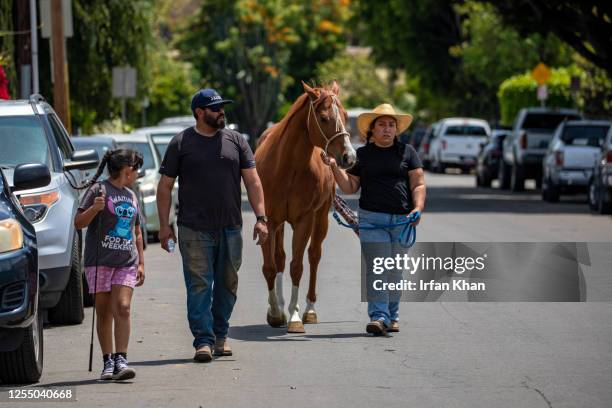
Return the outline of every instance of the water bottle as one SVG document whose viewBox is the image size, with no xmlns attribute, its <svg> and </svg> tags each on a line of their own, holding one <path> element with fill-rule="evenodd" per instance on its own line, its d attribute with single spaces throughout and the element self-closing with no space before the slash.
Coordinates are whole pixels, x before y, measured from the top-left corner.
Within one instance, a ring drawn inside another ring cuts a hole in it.
<svg viewBox="0 0 612 408">
<path fill-rule="evenodd" d="M 175 243 L 173 239 L 169 239 L 167 243 L 168 250 L 171 254 L 172 253 L 175 251 Z"/>
</svg>

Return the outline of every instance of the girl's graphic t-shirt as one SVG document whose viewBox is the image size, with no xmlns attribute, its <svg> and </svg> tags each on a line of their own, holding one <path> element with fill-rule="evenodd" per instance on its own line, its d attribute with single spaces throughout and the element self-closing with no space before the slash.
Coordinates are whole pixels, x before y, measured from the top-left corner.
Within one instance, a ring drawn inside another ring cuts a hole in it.
<svg viewBox="0 0 612 408">
<path fill-rule="evenodd" d="M 117 189 L 108 179 L 93 185 L 84 195 L 79 206 L 79 211 L 87 210 L 91 206 L 101 190 L 105 196 L 105 208 L 97 214 L 89 225 L 86 232 L 84 266 L 96 266 L 96 256 L 98 256 L 98 266 L 121 267 L 137 266 L 139 261 L 134 232 L 135 227 L 140 225 L 140 212 L 135 194 L 128 188 Z M 100 234 L 97 226 L 101 227 Z"/>
</svg>

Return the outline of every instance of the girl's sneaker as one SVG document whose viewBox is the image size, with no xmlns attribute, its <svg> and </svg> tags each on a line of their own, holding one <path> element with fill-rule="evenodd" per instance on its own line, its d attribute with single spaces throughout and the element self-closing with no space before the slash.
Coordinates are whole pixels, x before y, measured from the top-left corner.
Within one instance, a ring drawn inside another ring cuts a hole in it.
<svg viewBox="0 0 612 408">
<path fill-rule="evenodd" d="M 114 359 L 111 357 L 105 360 L 104 361 L 104 367 L 101 374 L 100 379 L 103 380 L 111 380 L 113 377 L 115 367 L 115 363 Z"/>
<path fill-rule="evenodd" d="M 131 379 L 135 377 L 135 371 L 129 367 L 126 358 L 120 354 L 116 354 L 114 362 L 114 371 L 112 377 L 113 380 L 126 380 Z"/>
</svg>

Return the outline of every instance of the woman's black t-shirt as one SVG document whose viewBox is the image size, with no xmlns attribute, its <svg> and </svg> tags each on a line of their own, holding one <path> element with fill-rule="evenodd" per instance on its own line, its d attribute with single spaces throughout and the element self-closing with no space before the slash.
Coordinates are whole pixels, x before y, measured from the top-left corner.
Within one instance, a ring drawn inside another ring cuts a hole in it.
<svg viewBox="0 0 612 408">
<path fill-rule="evenodd" d="M 373 143 L 369 143 L 357 150 L 357 162 L 347 173 L 360 177 L 361 193 L 358 205 L 364 210 L 392 214 L 407 214 L 414 209 L 408 178 L 408 172 L 423 166 L 413 147 L 396 141 L 392 146 L 386 148 L 378 147 Z"/>
</svg>

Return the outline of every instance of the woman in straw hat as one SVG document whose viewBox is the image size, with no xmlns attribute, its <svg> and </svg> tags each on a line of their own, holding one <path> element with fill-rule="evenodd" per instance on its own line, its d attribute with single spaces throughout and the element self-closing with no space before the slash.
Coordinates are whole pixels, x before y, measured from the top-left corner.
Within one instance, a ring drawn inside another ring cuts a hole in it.
<svg viewBox="0 0 612 408">
<path fill-rule="evenodd" d="M 412 120 L 412 115 L 397 113 L 390 104 L 381 104 L 369 112 L 361 114 L 357 120 L 359 131 L 367 140 L 367 144 L 357 150 L 357 162 L 352 168 L 346 171 L 338 167 L 333 158 L 324 158 L 332 170 L 335 180 L 342 191 L 347 194 L 355 193 L 361 188 L 359 203 L 359 229 L 362 253 L 367 265 L 366 278 L 369 321 L 365 330 L 376 335 L 385 335 L 387 331 L 399 332 L 399 303 L 401 291 L 376 290 L 373 282 L 377 281 L 376 287 L 380 289 L 382 281 L 387 283 L 400 282 L 402 278 L 401 271 L 390 270 L 378 275 L 372 269 L 374 258 L 403 256 L 408 250 L 399 244 L 399 235 L 404 226 L 370 229 L 361 228 L 400 223 L 413 213 L 423 211 L 426 193 L 422 165 L 414 148 L 399 142 L 397 136 L 408 128 Z M 414 225 L 420 223 L 418 218 Z"/>
</svg>

